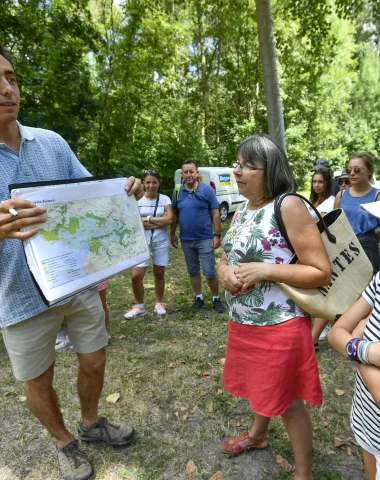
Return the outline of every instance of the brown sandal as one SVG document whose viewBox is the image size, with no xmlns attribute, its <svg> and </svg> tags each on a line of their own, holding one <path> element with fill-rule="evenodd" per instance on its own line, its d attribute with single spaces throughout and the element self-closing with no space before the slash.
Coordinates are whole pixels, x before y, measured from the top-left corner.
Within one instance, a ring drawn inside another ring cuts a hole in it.
<svg viewBox="0 0 380 480">
<path fill-rule="evenodd" d="M 268 435 L 262 440 L 257 440 L 253 439 L 249 436 L 249 432 L 246 432 L 240 435 L 232 437 L 227 440 L 221 444 L 221 448 L 222 452 L 230 456 L 235 456 L 241 453 L 250 449 L 262 449 L 268 446 Z M 240 444 L 247 440 L 251 443 L 245 447 Z"/>
</svg>

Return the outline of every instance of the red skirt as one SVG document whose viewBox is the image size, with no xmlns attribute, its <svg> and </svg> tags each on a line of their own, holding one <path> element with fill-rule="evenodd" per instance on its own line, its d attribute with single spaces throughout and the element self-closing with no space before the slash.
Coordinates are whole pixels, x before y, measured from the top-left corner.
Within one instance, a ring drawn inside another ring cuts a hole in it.
<svg viewBox="0 0 380 480">
<path fill-rule="evenodd" d="M 322 405 L 322 391 L 319 378 L 318 366 L 311 335 L 311 317 L 296 317 L 280 324 L 269 326 L 260 326 L 240 324 L 229 320 L 226 358 L 223 377 L 223 384 L 226 390 L 236 396 L 242 397 L 248 400 L 253 411 L 263 416 L 270 417 L 281 415 L 286 411 L 293 400 L 301 398 L 307 401 L 311 405 Z"/>
</svg>

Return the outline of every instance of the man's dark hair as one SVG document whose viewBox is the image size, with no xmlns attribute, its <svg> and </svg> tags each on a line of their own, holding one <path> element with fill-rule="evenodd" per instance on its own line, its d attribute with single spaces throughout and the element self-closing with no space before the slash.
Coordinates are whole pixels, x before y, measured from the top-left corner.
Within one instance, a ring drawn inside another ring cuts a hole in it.
<svg viewBox="0 0 380 480">
<path fill-rule="evenodd" d="M 1 42 L 0 44 L 0 56 L 3 56 L 11 65 L 14 70 L 14 67 L 13 60 L 11 56 L 8 52 L 7 52 Z"/>
<path fill-rule="evenodd" d="M 185 159 L 182 163 L 181 169 L 184 165 L 190 164 L 194 164 L 196 168 L 197 172 L 198 170 L 198 165 L 196 161 L 192 159 Z"/>
<path fill-rule="evenodd" d="M 285 153 L 278 143 L 268 135 L 258 135 L 257 134 L 249 137 L 241 142 L 236 151 L 236 158 L 238 162 L 244 161 L 250 166 L 255 166 L 259 163 L 264 167 L 265 195 L 265 199 L 273 199 L 282 193 L 293 192 L 297 191 L 297 183 L 292 173 Z"/>
</svg>

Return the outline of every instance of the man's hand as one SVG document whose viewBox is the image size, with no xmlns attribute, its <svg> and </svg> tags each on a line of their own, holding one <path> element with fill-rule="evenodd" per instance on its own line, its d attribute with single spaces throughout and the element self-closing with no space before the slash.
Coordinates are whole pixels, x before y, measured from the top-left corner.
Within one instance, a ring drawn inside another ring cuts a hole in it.
<svg viewBox="0 0 380 480">
<path fill-rule="evenodd" d="M 141 199 L 144 195 L 144 191 L 143 186 L 140 179 L 136 179 L 136 178 L 132 176 L 127 179 L 125 186 L 125 190 L 129 196 L 134 195 L 135 195 L 136 199 L 137 200 Z"/>
<path fill-rule="evenodd" d="M 212 244 L 214 249 L 215 249 L 219 248 L 220 244 L 220 238 L 216 236 L 214 236 L 213 239 Z"/>
<path fill-rule="evenodd" d="M 174 234 L 172 234 L 171 237 L 171 244 L 174 248 L 178 248 L 178 239 L 176 235 Z"/>
<path fill-rule="evenodd" d="M 22 228 L 46 222 L 46 217 L 40 216 L 46 212 L 46 209 L 37 206 L 33 203 L 29 201 L 21 199 L 11 199 L 0 203 L 0 241 L 7 239 L 17 239 L 24 240 L 30 238 L 38 232 L 39 228 L 37 227 L 24 232 L 19 232 Z M 18 210 L 18 216 L 12 215 L 9 211 L 10 208 Z"/>
</svg>

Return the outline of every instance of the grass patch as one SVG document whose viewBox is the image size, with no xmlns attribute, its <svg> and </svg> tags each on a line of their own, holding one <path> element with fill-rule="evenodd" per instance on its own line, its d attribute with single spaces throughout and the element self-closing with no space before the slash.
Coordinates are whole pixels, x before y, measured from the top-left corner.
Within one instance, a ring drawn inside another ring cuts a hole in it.
<svg viewBox="0 0 380 480">
<path fill-rule="evenodd" d="M 186 463 L 193 459 L 198 469 L 197 479 L 208 480 L 218 470 L 222 471 L 226 480 L 270 480 L 291 478 L 275 461 L 276 455 L 280 455 L 293 465 L 292 451 L 281 420 L 275 417 L 270 424 L 270 443 L 268 451 L 250 452 L 235 459 L 228 459 L 219 452 L 219 444 L 227 437 L 244 432 L 251 425 L 253 417 L 247 402 L 222 391 L 222 366 L 220 361 L 225 355 L 227 316 L 214 313 L 210 293 L 205 282 L 204 289 L 206 306 L 195 315 L 189 308 L 194 298 L 186 272 L 182 250 L 171 249 L 170 265 L 166 270 L 167 288 L 165 298 L 168 314 L 165 318 L 158 318 L 154 313 L 154 285 L 151 271 L 147 272 L 145 281 L 148 316 L 125 322 L 122 315 L 133 303 L 129 271 L 113 279 L 108 284 L 108 299 L 111 315 L 110 331 L 112 338 L 107 351 L 108 358 L 104 388 L 100 403 L 100 412 L 112 421 L 127 420 L 135 426 L 138 434 L 135 443 L 127 449 L 115 449 L 107 446 L 85 445 L 85 449 L 93 460 L 99 480 L 187 480 Z M 360 450 L 352 443 L 353 438 L 349 426 L 349 414 L 354 377 L 353 365 L 334 352 L 324 341 L 318 356 L 324 394 L 323 407 L 310 409 L 314 428 L 314 441 L 313 472 L 316 480 L 364 480 Z M 59 475 L 54 443 L 30 412 L 25 402 L 18 400 L 23 394 L 23 385 L 13 378 L 3 344 L 0 339 L 0 423 L 2 432 L 0 454 L 0 480 L 58 479 Z M 79 416 L 79 404 L 75 389 L 77 363 L 75 353 L 63 352 L 57 356 L 55 385 L 68 427 L 75 433 Z M 116 392 L 121 394 L 120 400 L 112 405 L 105 402 L 106 396 Z M 348 442 L 340 449 L 334 449 L 334 437 Z M 346 392 L 342 397 L 335 394 L 336 387 Z"/>
</svg>

